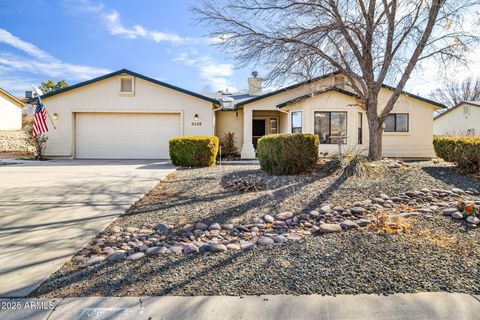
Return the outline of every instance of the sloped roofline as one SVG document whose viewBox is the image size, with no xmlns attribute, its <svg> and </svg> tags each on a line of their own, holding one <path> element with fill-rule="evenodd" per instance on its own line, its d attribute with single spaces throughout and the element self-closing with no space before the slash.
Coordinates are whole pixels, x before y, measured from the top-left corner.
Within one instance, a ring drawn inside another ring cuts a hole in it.
<svg viewBox="0 0 480 320">
<path fill-rule="evenodd" d="M 358 99 L 360 98 L 358 95 L 346 90 L 340 88 L 335 86 L 331 86 L 324 89 L 316 91 L 311 94 L 308 94 L 298 97 L 292 99 L 277 105 L 278 108 L 282 108 L 309 98 L 333 91 L 336 92 Z"/>
<path fill-rule="evenodd" d="M 456 109 L 465 104 L 471 105 L 474 106 L 480 107 L 480 102 L 476 102 L 462 101 L 455 106 L 446 110 L 446 111 L 434 117 L 434 121 L 435 120 L 448 113 Z"/>
<path fill-rule="evenodd" d="M 21 101 L 17 98 L 8 92 L 1 88 L 0 89 L 0 94 L 1 94 L 5 96 L 9 99 L 15 104 L 19 107 L 22 108 L 26 107 L 26 105 Z"/>
<path fill-rule="evenodd" d="M 251 99 L 240 102 L 235 106 L 239 107 L 249 104 L 253 102 L 261 100 L 287 91 L 302 86 L 336 75 L 341 74 L 341 71 L 336 71 L 308 80 L 283 88 L 261 95 Z M 404 91 L 402 91 L 402 94 L 415 99 L 434 105 L 440 108 L 448 108 L 444 104 Z M 386 84 L 382 84 L 382 87 L 389 90 L 395 90 L 395 88 Z"/>
<path fill-rule="evenodd" d="M 218 100 L 211 98 L 205 96 L 182 88 L 160 81 L 126 69 L 122 69 L 117 71 L 85 81 L 57 90 L 46 93 L 41 96 L 42 99 L 44 99 L 76 89 L 93 83 L 124 74 L 127 74 L 161 86 L 178 91 L 191 96 L 216 104 L 221 104 Z"/>
</svg>

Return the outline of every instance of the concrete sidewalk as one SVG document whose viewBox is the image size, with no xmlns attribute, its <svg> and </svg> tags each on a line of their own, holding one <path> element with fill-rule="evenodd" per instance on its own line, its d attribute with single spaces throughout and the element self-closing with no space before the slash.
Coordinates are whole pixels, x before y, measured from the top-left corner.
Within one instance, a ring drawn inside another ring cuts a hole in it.
<svg viewBox="0 0 480 320">
<path fill-rule="evenodd" d="M 24 299 L 0 300 L 0 320 L 18 320 L 22 319 L 41 320 L 71 319 L 92 320 L 120 319 L 124 320 L 161 319 L 204 320 L 253 319 L 257 320 L 270 319 L 280 320 L 285 319 L 318 319 L 325 320 L 344 319 L 387 320 L 400 319 L 404 320 L 453 319 L 460 320 L 479 319 L 480 311 L 480 297 L 463 294 L 439 293 L 398 294 L 389 296 L 365 295 L 340 295 L 336 297 L 314 295 L 302 296 L 256 296 L 236 297 L 222 296 L 200 297 L 142 297 L 110 298 L 102 297 L 51 299 Z M 18 309 L 12 310 L 11 305 L 16 305 Z"/>
</svg>

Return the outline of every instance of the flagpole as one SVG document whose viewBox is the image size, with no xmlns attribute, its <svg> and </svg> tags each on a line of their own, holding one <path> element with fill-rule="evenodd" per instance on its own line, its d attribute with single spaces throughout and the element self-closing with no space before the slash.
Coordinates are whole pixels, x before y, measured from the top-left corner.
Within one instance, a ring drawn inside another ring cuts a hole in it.
<svg viewBox="0 0 480 320">
<path fill-rule="evenodd" d="M 45 108 L 46 113 L 51 122 L 54 129 L 56 129 L 56 127 L 47 109 Z"/>
<path fill-rule="evenodd" d="M 41 99 L 40 97 L 43 93 L 39 88 L 32 84 L 33 90 L 37 95 L 37 104 L 39 100 L 40 102 L 41 104 Z M 54 129 L 56 129 L 56 127 L 48 111 L 44 105 L 44 107 L 45 111 Z"/>
<path fill-rule="evenodd" d="M 55 130 L 56 128 L 56 127 L 48 111 L 45 106 L 45 105 L 43 106 L 46 113 L 48 117 L 51 122 L 52 125 Z M 42 103 L 41 100 L 40 96 L 38 96 L 37 99 L 37 105 L 39 102 Z"/>
</svg>

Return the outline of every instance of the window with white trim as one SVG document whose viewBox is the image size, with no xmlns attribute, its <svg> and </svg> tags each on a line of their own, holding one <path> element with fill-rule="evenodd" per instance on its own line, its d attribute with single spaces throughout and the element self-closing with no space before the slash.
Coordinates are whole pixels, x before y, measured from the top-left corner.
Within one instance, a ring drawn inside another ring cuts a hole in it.
<svg viewBox="0 0 480 320">
<path fill-rule="evenodd" d="M 407 113 L 391 113 L 386 117 L 385 122 L 385 127 L 384 132 L 409 132 L 409 114 Z"/>
<path fill-rule="evenodd" d="M 292 133 L 302 133 L 302 112 L 300 111 L 293 111 L 291 115 L 291 123 Z"/>
</svg>

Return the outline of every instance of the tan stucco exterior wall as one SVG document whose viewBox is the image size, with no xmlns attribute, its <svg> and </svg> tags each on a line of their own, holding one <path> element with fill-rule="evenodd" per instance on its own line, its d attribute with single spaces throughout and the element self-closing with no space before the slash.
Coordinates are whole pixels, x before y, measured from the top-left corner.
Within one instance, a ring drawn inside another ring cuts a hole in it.
<svg viewBox="0 0 480 320">
<path fill-rule="evenodd" d="M 236 142 L 236 146 L 239 153 L 243 143 L 243 110 L 239 110 L 237 111 L 219 111 L 215 112 L 216 118 L 216 129 L 215 135 L 221 139 L 229 132 L 233 132 Z"/>
<path fill-rule="evenodd" d="M 435 106 L 417 99 L 402 95 L 391 113 L 409 113 L 409 132 L 403 133 L 384 133 L 383 144 L 383 153 L 385 157 L 408 158 L 431 158 L 435 156 L 432 143 L 433 137 L 433 112 L 436 108 Z M 280 121 L 281 132 L 291 132 L 291 111 L 298 110 L 303 111 L 303 133 L 314 133 L 314 111 L 344 111 L 348 112 L 347 129 L 348 142 L 347 148 L 356 148 L 368 151 L 368 123 L 363 108 L 356 104 L 360 103 L 353 97 L 333 91 L 301 101 L 282 109 L 290 112 L 281 116 L 286 119 Z M 317 84 L 293 89 L 243 106 L 245 110 L 249 109 L 254 110 L 273 110 L 278 104 L 315 91 L 333 85 L 334 77 L 320 80 Z M 392 91 L 382 87 L 379 97 L 380 113 L 391 95 Z M 359 120 L 358 112 L 363 112 L 363 142 L 362 146 L 357 146 L 358 137 L 357 128 Z M 338 150 L 337 145 L 321 145 L 321 152 L 334 152 Z"/>
<path fill-rule="evenodd" d="M 56 129 L 50 128 L 46 151 L 47 156 L 73 157 L 75 153 L 75 114 L 83 112 L 162 113 L 172 113 L 179 114 L 181 119 L 181 129 L 182 135 L 214 135 L 214 117 L 212 103 L 195 97 L 139 78 L 135 78 L 135 90 L 134 95 L 120 95 L 120 75 L 93 83 L 70 91 L 49 97 L 44 99 L 44 104 L 50 115 L 58 114 L 58 120 L 54 120 Z M 192 126 L 192 120 L 197 113 L 201 126 Z"/>
<path fill-rule="evenodd" d="M 480 106 L 469 105 L 467 104 L 462 104 L 462 105 L 435 119 L 433 127 L 434 129 L 434 135 L 445 136 L 462 136 L 467 135 L 467 129 L 474 129 L 473 135 L 480 136 Z M 466 114 L 464 108 L 466 106 L 468 106 L 468 114 Z"/>
<path fill-rule="evenodd" d="M 4 97 L 4 96 L 0 95 L 0 130 L 22 130 L 22 108 L 13 103 L 10 99 Z"/>
</svg>

